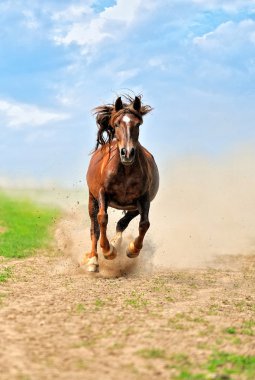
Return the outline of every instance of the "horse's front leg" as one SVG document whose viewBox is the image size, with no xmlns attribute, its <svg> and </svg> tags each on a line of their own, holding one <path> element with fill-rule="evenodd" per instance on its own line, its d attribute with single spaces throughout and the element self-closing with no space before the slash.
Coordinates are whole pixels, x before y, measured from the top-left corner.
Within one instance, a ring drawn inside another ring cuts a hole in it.
<svg viewBox="0 0 255 380">
<path fill-rule="evenodd" d="M 98 222 L 100 227 L 100 245 L 102 249 L 104 257 L 107 259 L 111 260 L 115 258 L 117 253 L 115 248 L 114 248 L 112 244 L 110 244 L 106 234 L 108 221 L 107 206 L 107 200 L 105 192 L 103 188 L 101 188 L 99 192 L 99 199 L 98 197 L 99 205 L 99 211 L 97 217 Z"/>
<path fill-rule="evenodd" d="M 138 210 L 140 214 L 139 230 L 139 234 L 137 238 L 132 242 L 130 243 L 128 248 L 127 249 L 127 256 L 131 258 L 134 258 L 138 256 L 143 246 L 143 241 L 146 233 L 150 226 L 149 217 L 149 213 L 150 203 L 149 194 L 146 193 L 143 197 L 140 198 L 137 204 Z"/>
<path fill-rule="evenodd" d="M 89 214 L 91 222 L 90 234 L 91 236 L 91 249 L 90 253 L 85 254 L 81 264 L 86 264 L 87 266 L 87 270 L 90 272 L 97 272 L 99 268 L 98 260 L 97 247 L 97 240 L 98 242 L 100 232 L 98 223 L 97 219 L 97 215 L 99 210 L 98 203 L 91 193 L 89 193 L 89 202 L 88 206 Z"/>
</svg>

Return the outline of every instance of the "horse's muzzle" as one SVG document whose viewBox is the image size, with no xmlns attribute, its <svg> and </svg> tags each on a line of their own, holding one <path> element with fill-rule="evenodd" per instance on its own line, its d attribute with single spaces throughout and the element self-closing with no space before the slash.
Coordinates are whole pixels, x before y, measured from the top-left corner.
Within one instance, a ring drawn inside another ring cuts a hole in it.
<svg viewBox="0 0 255 380">
<path fill-rule="evenodd" d="M 125 148 L 121 148 L 120 151 L 120 155 L 121 161 L 123 165 L 132 165 L 134 163 L 135 157 L 135 148 L 132 147 L 130 150 Z"/>
</svg>

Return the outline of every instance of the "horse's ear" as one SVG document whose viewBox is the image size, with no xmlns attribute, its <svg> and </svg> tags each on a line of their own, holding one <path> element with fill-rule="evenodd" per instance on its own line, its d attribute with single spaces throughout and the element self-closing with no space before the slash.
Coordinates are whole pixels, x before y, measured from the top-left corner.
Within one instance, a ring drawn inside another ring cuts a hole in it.
<svg viewBox="0 0 255 380">
<path fill-rule="evenodd" d="M 139 97 L 135 96 L 134 103 L 133 101 L 133 106 L 134 110 L 137 110 L 135 111 L 140 112 L 141 106 L 141 101 Z"/>
<path fill-rule="evenodd" d="M 115 103 L 115 111 L 117 111 L 117 112 L 121 110 L 123 108 L 123 104 L 121 98 L 122 97 L 118 97 Z"/>
</svg>

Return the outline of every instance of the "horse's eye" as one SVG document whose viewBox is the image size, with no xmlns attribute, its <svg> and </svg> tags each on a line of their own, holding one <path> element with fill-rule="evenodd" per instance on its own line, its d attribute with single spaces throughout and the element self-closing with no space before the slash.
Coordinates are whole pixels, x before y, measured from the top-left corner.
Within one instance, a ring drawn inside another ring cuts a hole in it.
<svg viewBox="0 0 255 380">
<path fill-rule="evenodd" d="M 114 125 L 115 128 L 119 127 L 119 125 L 120 124 L 116 123 Z"/>
</svg>

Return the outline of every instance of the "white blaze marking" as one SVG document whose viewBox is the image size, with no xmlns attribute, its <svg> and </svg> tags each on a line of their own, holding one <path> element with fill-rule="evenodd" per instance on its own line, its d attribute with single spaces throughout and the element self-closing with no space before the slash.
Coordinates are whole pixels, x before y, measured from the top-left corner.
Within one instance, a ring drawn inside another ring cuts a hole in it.
<svg viewBox="0 0 255 380">
<path fill-rule="evenodd" d="M 130 126 L 131 120 L 129 116 L 125 115 L 124 116 L 122 120 L 123 121 L 126 123 L 127 131 L 127 147 L 126 147 L 129 152 L 130 150 Z"/>
<path fill-rule="evenodd" d="M 126 123 L 130 123 L 131 119 L 126 115 L 125 115 L 122 120 Z"/>
</svg>

